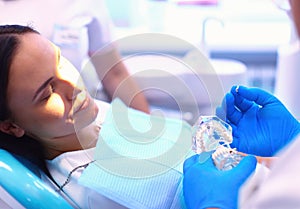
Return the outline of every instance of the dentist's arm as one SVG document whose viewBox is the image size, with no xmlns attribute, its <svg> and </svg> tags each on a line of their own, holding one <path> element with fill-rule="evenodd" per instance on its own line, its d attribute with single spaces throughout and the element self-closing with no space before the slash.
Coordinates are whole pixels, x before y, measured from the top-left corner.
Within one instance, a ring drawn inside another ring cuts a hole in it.
<svg viewBox="0 0 300 209">
<path fill-rule="evenodd" d="M 300 1 L 298 0 L 289 0 L 291 8 L 291 12 L 292 12 L 293 19 L 297 33 L 299 39 L 300 35 Z"/>
<path fill-rule="evenodd" d="M 118 97 L 127 105 L 135 109 L 140 110 L 144 112 L 149 113 L 149 106 L 145 96 L 137 84 L 128 71 L 125 65 L 122 61 L 122 59 L 116 49 L 111 49 L 108 53 L 103 53 L 99 52 L 99 54 L 94 54 L 91 59 L 93 64 L 97 70 L 98 77 L 99 77 L 106 91 L 111 99 Z"/>
<path fill-rule="evenodd" d="M 144 112 L 149 113 L 149 106 L 145 96 L 135 81 L 130 74 L 122 60 L 122 58 L 115 44 L 111 43 L 103 44 L 101 38 L 102 30 L 102 26 L 98 19 L 94 18 L 87 26 L 88 31 L 89 45 L 89 54 L 92 62 L 96 70 L 98 77 L 102 83 L 105 90 L 110 98 L 111 99 L 118 97 L 128 106 Z"/>
</svg>

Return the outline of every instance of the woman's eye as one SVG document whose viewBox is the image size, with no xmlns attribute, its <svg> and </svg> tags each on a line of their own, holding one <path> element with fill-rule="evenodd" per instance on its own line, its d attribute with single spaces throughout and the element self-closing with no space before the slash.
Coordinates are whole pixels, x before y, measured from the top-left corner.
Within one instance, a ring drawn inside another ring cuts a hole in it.
<svg viewBox="0 0 300 209">
<path fill-rule="evenodd" d="M 54 85 L 52 84 L 50 84 L 50 90 L 52 94 L 55 90 Z"/>
<path fill-rule="evenodd" d="M 42 101 L 45 101 L 49 99 L 52 94 L 52 92 L 53 94 L 55 90 L 54 85 L 50 84 L 46 90 L 45 89 L 44 93 L 41 98 L 42 98 Z"/>
</svg>

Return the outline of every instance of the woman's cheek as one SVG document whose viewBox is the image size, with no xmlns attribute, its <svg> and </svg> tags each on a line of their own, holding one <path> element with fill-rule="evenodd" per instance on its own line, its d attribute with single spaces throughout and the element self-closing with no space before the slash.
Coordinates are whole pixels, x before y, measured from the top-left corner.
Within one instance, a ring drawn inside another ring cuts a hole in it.
<svg viewBox="0 0 300 209">
<path fill-rule="evenodd" d="M 64 103 L 64 102 L 61 97 L 57 94 L 53 94 L 48 100 L 45 107 L 45 114 L 49 117 L 55 119 L 61 119 L 66 117 L 69 113 L 70 109 L 70 105 Z"/>
</svg>

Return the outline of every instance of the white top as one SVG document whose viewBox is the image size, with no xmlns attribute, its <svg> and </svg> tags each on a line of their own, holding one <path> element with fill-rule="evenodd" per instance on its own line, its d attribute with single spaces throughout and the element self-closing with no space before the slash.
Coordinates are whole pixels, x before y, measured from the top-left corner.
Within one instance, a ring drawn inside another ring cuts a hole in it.
<svg viewBox="0 0 300 209">
<path fill-rule="evenodd" d="M 125 208 L 106 197 L 102 195 L 96 191 L 78 184 L 78 180 L 84 169 L 85 168 L 79 168 L 72 173 L 69 183 L 64 186 L 63 190 L 68 197 L 72 200 L 81 208 L 87 209 L 98 208 L 116 209 L 121 208 Z M 70 172 L 75 168 L 79 166 L 87 164 L 93 160 L 93 156 L 94 148 L 90 149 L 65 153 L 50 161 L 47 161 L 47 165 L 50 172 L 52 176 L 60 187 L 64 184 Z"/>
<path fill-rule="evenodd" d="M 6 1 L 0 0 L 0 24 L 18 24 L 31 26 L 47 38 L 60 47 L 63 56 L 70 60 L 77 69 L 82 69 L 84 62 L 88 57 L 88 51 L 93 52 L 101 48 L 112 40 L 112 21 L 110 17 L 104 0 L 33 0 L 26 0 Z M 83 79 L 90 81 L 85 83 L 90 91 L 95 91 L 100 83 L 94 68 L 86 67 L 84 74 L 82 74 Z M 93 34 L 88 37 L 88 33 Z"/>
<path fill-rule="evenodd" d="M 266 173 L 264 172 L 260 172 L 260 177 L 256 176 L 251 178 L 241 189 L 240 199 L 245 200 L 240 205 L 242 209 L 263 209 L 267 208 L 278 209 L 286 208 L 293 209 L 298 209 L 300 206 L 300 180 L 299 176 L 300 172 L 300 165 L 299 161 L 300 157 L 300 134 L 290 145 L 283 149 L 279 154 L 279 159 L 273 165 L 270 172 Z M 249 188 L 255 189 L 249 192 Z"/>
</svg>

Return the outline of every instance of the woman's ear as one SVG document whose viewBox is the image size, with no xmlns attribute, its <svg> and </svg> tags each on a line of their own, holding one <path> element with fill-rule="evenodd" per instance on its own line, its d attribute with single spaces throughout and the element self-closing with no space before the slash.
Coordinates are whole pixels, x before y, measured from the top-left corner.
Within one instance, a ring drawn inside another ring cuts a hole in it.
<svg viewBox="0 0 300 209">
<path fill-rule="evenodd" d="M 6 121 L 1 121 L 0 124 L 0 131 L 4 132 L 4 133 L 12 135 L 19 138 L 20 137 L 21 137 L 25 134 L 25 130 L 19 127 L 19 126 L 12 122 L 8 120 L 4 120 Z"/>
</svg>

